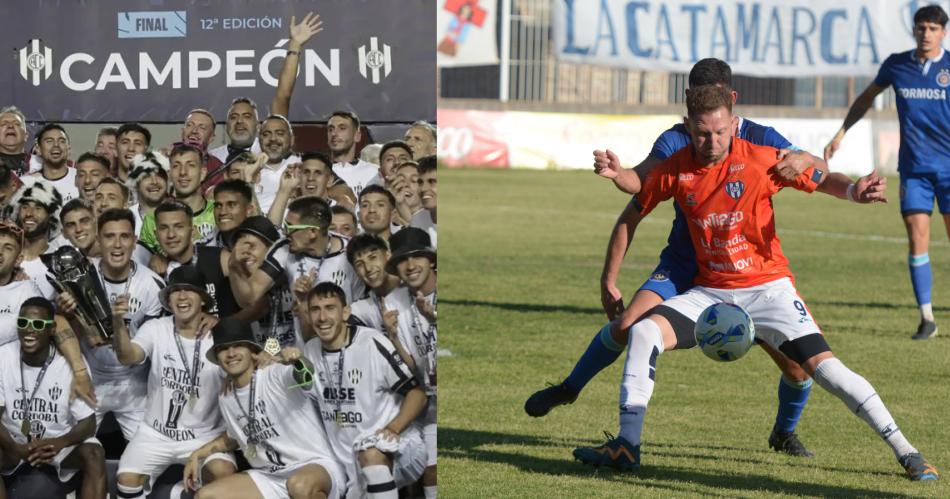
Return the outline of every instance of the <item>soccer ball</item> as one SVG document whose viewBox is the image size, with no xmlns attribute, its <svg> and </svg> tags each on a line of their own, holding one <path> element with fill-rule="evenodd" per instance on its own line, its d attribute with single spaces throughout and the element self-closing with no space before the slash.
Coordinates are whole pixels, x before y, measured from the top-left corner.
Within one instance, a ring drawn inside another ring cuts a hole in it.
<svg viewBox="0 0 950 499">
<path fill-rule="evenodd" d="M 745 355 L 754 343 L 755 337 L 754 324 L 749 314 L 741 306 L 725 303 L 717 303 L 705 309 L 697 320 L 694 331 L 697 343 L 705 355 L 714 360 L 727 362 L 736 360 Z"/>
</svg>

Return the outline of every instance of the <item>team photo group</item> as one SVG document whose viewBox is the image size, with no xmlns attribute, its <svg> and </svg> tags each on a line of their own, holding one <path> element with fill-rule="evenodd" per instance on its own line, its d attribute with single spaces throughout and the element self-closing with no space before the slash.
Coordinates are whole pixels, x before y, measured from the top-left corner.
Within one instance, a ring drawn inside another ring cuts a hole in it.
<svg viewBox="0 0 950 499">
<path fill-rule="evenodd" d="M 230 88 L 226 112 L 196 103 L 178 116 L 180 132 L 171 143 L 155 143 L 148 118 L 101 127 L 94 141 L 75 141 L 70 123 L 40 119 L 10 95 L 0 107 L 0 389 L 0 497 L 101 497 L 352 498 L 436 497 L 437 180 L 436 129 L 425 105 L 387 131 L 390 139 L 375 142 L 361 116 L 350 107 L 314 109 L 313 88 L 303 87 L 308 46 L 339 29 L 316 13 L 297 13 L 283 21 L 282 59 L 272 101 L 262 102 Z M 324 148 L 300 149 L 290 117 L 304 109 L 314 114 Z"/>
</svg>

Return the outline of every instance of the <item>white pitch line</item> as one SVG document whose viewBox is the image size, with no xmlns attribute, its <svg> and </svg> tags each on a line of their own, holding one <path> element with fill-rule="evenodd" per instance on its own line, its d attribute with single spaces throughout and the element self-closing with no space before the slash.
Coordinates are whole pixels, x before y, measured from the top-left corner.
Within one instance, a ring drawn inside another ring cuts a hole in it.
<svg viewBox="0 0 950 499">
<path fill-rule="evenodd" d="M 786 233 L 803 235 L 833 239 L 840 239 L 891 243 L 907 245 L 907 237 L 900 237 L 860 234 L 853 234 L 802 229 L 778 229 L 780 234 Z M 940 240 L 934 241 L 929 242 L 931 246 L 939 246 L 943 247 L 950 246 L 950 242 Z"/>
</svg>

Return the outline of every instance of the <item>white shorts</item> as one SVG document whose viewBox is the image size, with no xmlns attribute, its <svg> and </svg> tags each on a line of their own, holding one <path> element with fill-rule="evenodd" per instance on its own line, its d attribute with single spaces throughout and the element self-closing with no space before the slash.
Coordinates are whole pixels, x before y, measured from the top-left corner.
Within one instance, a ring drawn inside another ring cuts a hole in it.
<svg viewBox="0 0 950 499">
<path fill-rule="evenodd" d="M 393 477 L 398 489 L 412 484 L 419 480 L 427 466 L 427 454 L 426 445 L 422 437 L 422 431 L 417 423 L 413 423 L 400 434 L 398 450 L 393 455 Z M 347 498 L 362 497 L 365 491 L 366 483 L 359 467 L 358 453 L 354 453 L 351 463 L 347 465 Z"/>
<path fill-rule="evenodd" d="M 119 425 L 126 440 L 131 441 L 143 419 L 147 400 L 147 389 L 145 383 L 131 382 L 117 382 L 113 381 L 95 385 L 95 391 L 98 402 L 96 409 L 96 415 L 97 429 L 106 413 L 112 412 Z"/>
<path fill-rule="evenodd" d="M 695 322 L 703 311 L 711 305 L 721 302 L 739 305 L 747 311 L 752 318 L 755 326 L 756 337 L 776 349 L 783 343 L 821 332 L 790 279 L 786 277 L 761 285 L 746 288 L 722 289 L 695 286 L 682 295 L 674 296 L 661 304 L 673 309 Z"/>
<path fill-rule="evenodd" d="M 80 470 L 73 468 L 62 467 L 62 463 L 79 445 L 75 445 L 64 448 L 55 456 L 51 465 L 56 469 L 59 480 L 64 483 L 72 479 L 76 472 Z M 0 474 L 7 476 L 13 475 L 18 469 L 27 462 L 22 460 L 12 468 L 0 470 Z M 95 437 L 91 437 L 82 442 L 95 444 L 101 446 L 101 444 Z"/>
<path fill-rule="evenodd" d="M 283 499 L 289 497 L 287 486 L 288 479 L 301 468 L 307 465 L 315 464 L 324 468 L 331 477 L 331 490 L 326 499 L 343 499 L 345 492 L 345 475 L 339 464 L 334 460 L 321 458 L 292 465 L 274 472 L 257 469 L 246 470 L 248 475 L 254 482 L 261 495 L 265 499 Z"/>
<path fill-rule="evenodd" d="M 185 441 L 176 441 L 145 425 L 141 425 L 138 430 L 125 449 L 119 463 L 117 474 L 130 473 L 149 476 L 145 491 L 150 491 L 152 483 L 170 466 L 174 464 L 186 464 L 189 458 L 193 452 L 208 442 L 216 438 L 217 434 L 208 435 Z M 213 453 L 202 462 L 202 467 L 209 462 L 218 459 L 229 462 L 237 468 L 236 461 L 232 453 Z"/>
</svg>

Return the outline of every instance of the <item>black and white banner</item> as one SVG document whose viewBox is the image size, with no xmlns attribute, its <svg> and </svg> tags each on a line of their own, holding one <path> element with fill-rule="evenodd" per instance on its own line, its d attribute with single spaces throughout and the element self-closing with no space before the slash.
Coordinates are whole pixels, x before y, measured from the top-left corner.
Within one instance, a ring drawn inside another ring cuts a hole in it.
<svg viewBox="0 0 950 499">
<path fill-rule="evenodd" d="M 206 107 L 222 122 L 231 99 L 244 95 L 256 100 L 263 116 L 273 97 L 289 37 L 292 15 L 299 21 L 310 11 L 320 15 L 324 28 L 302 50 L 290 119 L 298 122 L 322 121 L 335 109 L 353 110 L 367 122 L 401 122 L 435 118 L 435 54 L 430 43 L 435 35 L 436 0 L 275 1 L 271 0 L 132 0 L 62 1 L 36 0 L 0 2 L 0 18 L 4 19 L 4 42 L 15 46 L 0 77 L 0 105 L 17 104 L 31 121 L 104 122 L 140 121 L 155 122 L 180 122 L 191 108 Z"/>
</svg>

